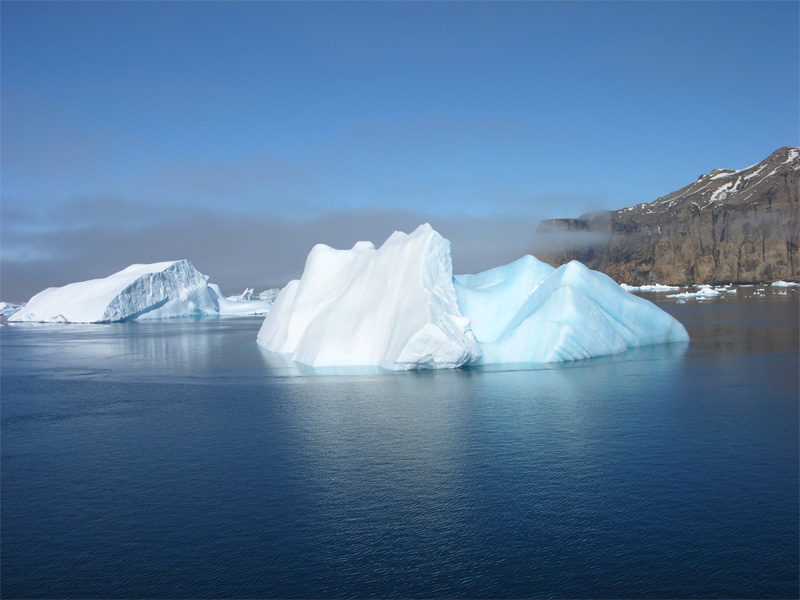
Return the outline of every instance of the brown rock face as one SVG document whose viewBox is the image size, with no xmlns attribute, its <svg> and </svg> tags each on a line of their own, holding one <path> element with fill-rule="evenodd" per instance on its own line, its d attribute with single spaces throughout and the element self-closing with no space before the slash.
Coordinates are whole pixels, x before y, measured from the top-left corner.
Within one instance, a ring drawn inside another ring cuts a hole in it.
<svg viewBox="0 0 800 600">
<path fill-rule="evenodd" d="M 786 147 L 778 150 L 763 162 L 743 170 L 715 170 L 682 189 L 651 202 L 612 212 L 594 213 L 577 218 L 542 221 L 536 230 L 538 258 L 556 266 L 574 259 L 609 275 L 617 281 L 635 285 L 659 283 L 677 285 L 700 283 L 753 283 L 780 280 L 800 281 L 800 148 Z"/>
</svg>

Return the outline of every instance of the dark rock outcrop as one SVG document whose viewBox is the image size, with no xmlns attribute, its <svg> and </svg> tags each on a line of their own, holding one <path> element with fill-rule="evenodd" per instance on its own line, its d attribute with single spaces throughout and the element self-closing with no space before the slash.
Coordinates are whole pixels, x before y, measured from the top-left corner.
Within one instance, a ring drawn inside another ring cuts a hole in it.
<svg viewBox="0 0 800 600">
<path fill-rule="evenodd" d="M 557 219 L 542 221 L 536 231 L 537 257 L 556 266 L 575 259 L 622 282 L 634 285 L 657 283 L 679 285 L 699 283 L 750 283 L 800 279 L 800 215 L 800 148 L 786 147 L 778 150 L 761 163 L 742 170 L 715 170 L 682 189 L 649 203 L 614 211 L 606 211 L 584 215 L 576 219 Z"/>
</svg>

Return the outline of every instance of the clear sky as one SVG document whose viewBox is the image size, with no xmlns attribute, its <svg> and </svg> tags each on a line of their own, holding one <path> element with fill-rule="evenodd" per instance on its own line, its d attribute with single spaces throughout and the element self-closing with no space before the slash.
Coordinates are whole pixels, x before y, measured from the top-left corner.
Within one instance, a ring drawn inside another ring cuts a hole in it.
<svg viewBox="0 0 800 600">
<path fill-rule="evenodd" d="M 513 260 L 528 251 L 537 221 L 648 202 L 688 184 L 713 168 L 743 168 L 762 160 L 779 147 L 800 144 L 800 12 L 797 2 L 30 2 L 4 0 L 0 5 L 0 147 L 1 299 L 21 300 L 46 287 L 109 274 L 132 263 L 187 258 L 228 293 L 282 283 L 300 275 L 306 254 L 317 241 L 347 248 L 361 238 L 380 244 L 394 229 L 409 230 L 426 220 L 452 241 L 456 272 L 476 271 Z"/>
</svg>

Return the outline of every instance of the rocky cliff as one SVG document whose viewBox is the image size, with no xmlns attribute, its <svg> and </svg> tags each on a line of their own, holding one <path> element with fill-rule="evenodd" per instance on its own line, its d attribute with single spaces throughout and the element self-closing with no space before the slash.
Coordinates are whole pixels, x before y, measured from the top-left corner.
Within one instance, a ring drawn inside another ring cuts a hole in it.
<svg viewBox="0 0 800 600">
<path fill-rule="evenodd" d="M 634 285 L 657 283 L 679 285 L 698 283 L 750 283 L 800 279 L 800 221 L 799 216 L 800 148 L 783 147 L 759 164 L 740 170 L 719 169 L 701 176 L 694 183 L 652 202 L 614 211 L 593 213 L 574 219 L 555 219 L 541 222 L 536 233 L 538 257 L 553 265 L 559 265 L 575 259 L 622 282 Z"/>
</svg>

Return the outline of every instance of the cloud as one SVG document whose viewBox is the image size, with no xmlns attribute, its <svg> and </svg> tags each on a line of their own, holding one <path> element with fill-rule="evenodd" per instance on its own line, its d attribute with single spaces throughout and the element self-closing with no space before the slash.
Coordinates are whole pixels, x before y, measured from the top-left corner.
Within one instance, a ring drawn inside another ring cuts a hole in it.
<svg viewBox="0 0 800 600">
<path fill-rule="evenodd" d="M 184 211 L 130 203 L 121 199 L 105 198 L 75 201 L 46 220 L 21 211 L 5 213 L 2 222 L 2 258 L 0 262 L 1 296 L 3 300 L 24 300 L 45 288 L 93 278 L 104 277 L 131 264 L 186 258 L 227 293 L 236 293 L 247 287 L 262 289 L 279 286 L 301 275 L 307 254 L 315 243 L 325 243 L 337 248 L 349 248 L 358 240 L 371 240 L 378 246 L 395 230 L 410 231 L 427 221 L 452 243 L 454 270 L 458 272 L 475 272 L 512 261 L 529 251 L 537 218 L 526 216 L 499 216 L 477 217 L 455 214 L 442 217 L 418 211 L 376 208 L 333 212 L 302 219 L 275 218 L 267 216 L 235 215 L 209 210 Z"/>
<path fill-rule="evenodd" d="M 530 252 L 544 260 L 550 257 L 577 251 L 585 251 L 591 248 L 597 248 L 607 246 L 611 243 L 612 235 L 610 231 L 545 231 L 537 230 L 530 244 Z"/>
</svg>

